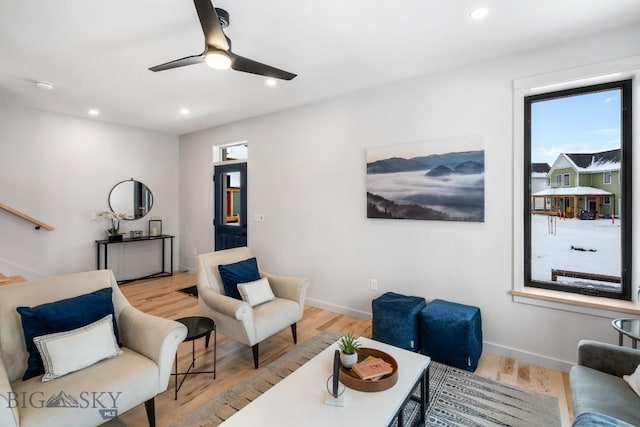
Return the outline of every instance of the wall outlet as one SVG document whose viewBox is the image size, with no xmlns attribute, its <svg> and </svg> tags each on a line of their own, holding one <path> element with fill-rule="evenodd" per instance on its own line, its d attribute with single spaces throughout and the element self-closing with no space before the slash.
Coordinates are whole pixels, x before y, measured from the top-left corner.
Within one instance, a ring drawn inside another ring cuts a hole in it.
<svg viewBox="0 0 640 427">
<path fill-rule="evenodd" d="M 378 289 L 378 281 L 375 279 L 370 279 L 370 290 L 373 291 L 377 291 Z"/>
<path fill-rule="evenodd" d="M 254 220 L 254 222 L 264 222 L 264 214 L 254 214 L 253 218 Z"/>
</svg>

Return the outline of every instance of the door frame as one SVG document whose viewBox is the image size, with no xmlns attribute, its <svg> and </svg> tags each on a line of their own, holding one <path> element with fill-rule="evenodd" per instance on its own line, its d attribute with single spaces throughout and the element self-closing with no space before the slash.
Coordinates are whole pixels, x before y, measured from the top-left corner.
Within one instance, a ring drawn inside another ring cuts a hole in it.
<svg viewBox="0 0 640 427">
<path fill-rule="evenodd" d="M 224 205 L 220 207 L 216 199 L 216 195 L 219 183 L 215 179 L 217 174 L 231 172 L 240 172 L 241 176 L 241 181 L 240 185 L 243 190 L 244 201 L 241 205 L 240 216 L 240 224 L 238 225 L 241 229 L 241 233 L 245 236 L 245 244 L 248 244 L 248 197 L 247 169 L 248 169 L 247 161 L 243 160 L 241 161 L 222 162 L 213 165 L 211 177 L 211 181 L 212 185 L 210 194 L 211 196 L 211 219 L 210 223 L 212 227 L 212 236 L 210 248 L 214 251 L 218 249 L 218 237 L 216 231 L 216 219 L 227 214 L 222 211 Z"/>
</svg>

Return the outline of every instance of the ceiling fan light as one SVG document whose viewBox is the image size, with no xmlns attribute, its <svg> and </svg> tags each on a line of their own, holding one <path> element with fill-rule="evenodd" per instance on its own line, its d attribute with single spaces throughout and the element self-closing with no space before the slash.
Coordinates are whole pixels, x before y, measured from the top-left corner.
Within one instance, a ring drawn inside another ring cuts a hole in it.
<svg viewBox="0 0 640 427">
<path fill-rule="evenodd" d="M 205 59 L 206 64 L 212 68 L 222 70 L 230 68 L 231 64 L 231 60 L 227 53 L 223 51 L 219 50 L 214 50 L 216 51 L 211 51 L 206 54 Z"/>
</svg>

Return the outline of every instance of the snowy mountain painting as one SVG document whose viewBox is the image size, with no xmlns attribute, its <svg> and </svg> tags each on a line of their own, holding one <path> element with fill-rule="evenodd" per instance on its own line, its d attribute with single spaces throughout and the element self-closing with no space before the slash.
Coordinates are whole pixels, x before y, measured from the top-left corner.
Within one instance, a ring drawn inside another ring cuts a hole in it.
<svg viewBox="0 0 640 427">
<path fill-rule="evenodd" d="M 485 170 L 484 153 L 480 139 L 475 136 L 443 141 L 436 141 L 374 148 L 367 150 L 367 218 L 376 218 L 463 221 L 484 222 L 484 176 Z"/>
</svg>

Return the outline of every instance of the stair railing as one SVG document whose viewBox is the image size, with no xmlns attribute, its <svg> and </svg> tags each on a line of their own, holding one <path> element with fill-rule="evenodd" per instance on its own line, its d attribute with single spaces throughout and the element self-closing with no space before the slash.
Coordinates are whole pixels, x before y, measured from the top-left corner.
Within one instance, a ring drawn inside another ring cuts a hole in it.
<svg viewBox="0 0 640 427">
<path fill-rule="evenodd" d="M 55 228 L 43 222 L 23 213 L 23 212 L 17 210 L 4 204 L 0 203 L 0 209 L 4 210 L 29 222 L 35 225 L 35 230 L 39 230 L 42 228 L 49 231 L 53 231 Z"/>
</svg>

